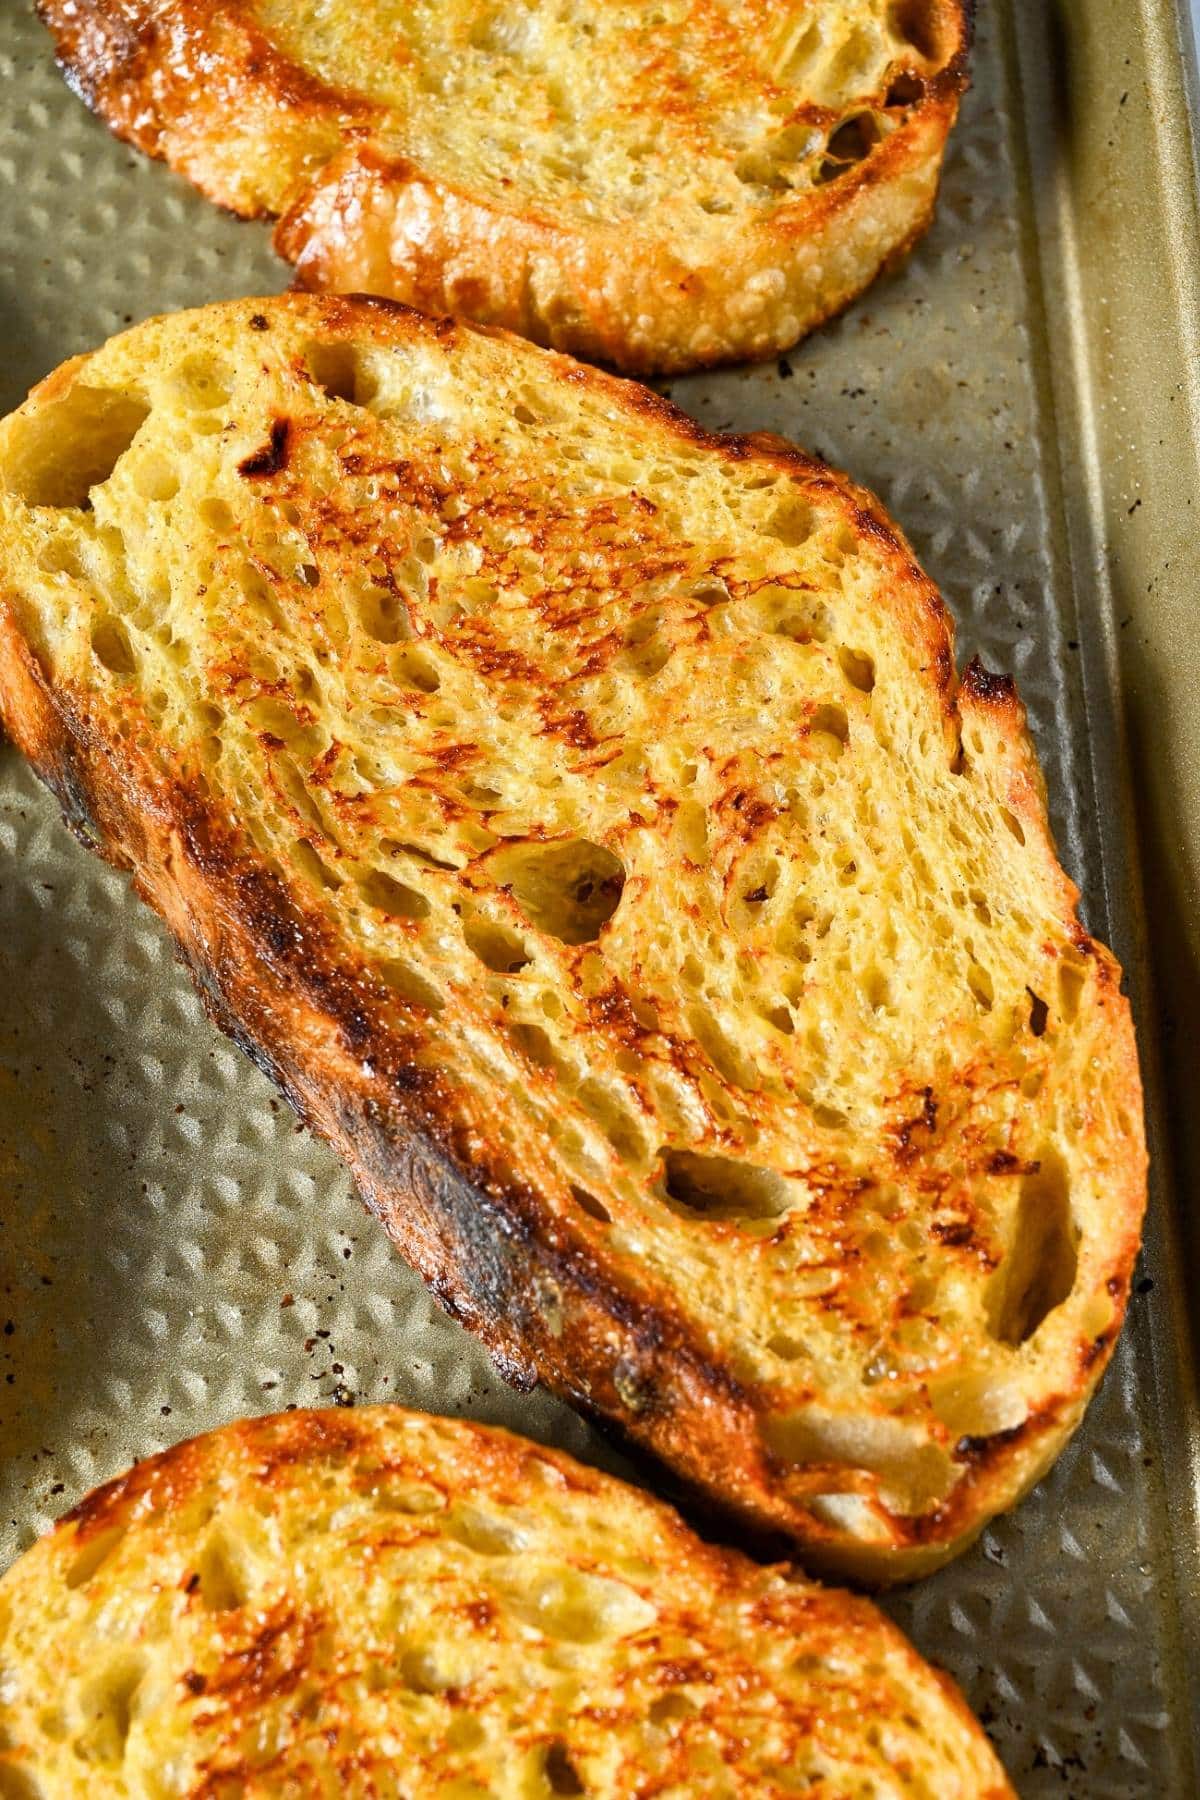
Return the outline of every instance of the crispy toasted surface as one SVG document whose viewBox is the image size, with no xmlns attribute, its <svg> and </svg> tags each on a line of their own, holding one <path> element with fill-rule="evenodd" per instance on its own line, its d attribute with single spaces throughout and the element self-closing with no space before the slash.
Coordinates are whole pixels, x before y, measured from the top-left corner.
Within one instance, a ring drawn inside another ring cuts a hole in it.
<svg viewBox="0 0 1200 1800">
<path fill-rule="evenodd" d="M 928 1666 L 870 1603 L 702 1543 L 669 1508 L 568 1458 L 494 1429 L 379 1407 L 348 1413 L 299 1412 L 235 1424 L 160 1454 L 90 1496 L 0 1579 L 0 1792 L 60 1800 L 103 1794 L 141 1800 L 327 1796 L 531 1800 L 558 1795 L 688 1797 L 809 1793 L 833 1800 L 1001 1800 L 1013 1790 L 950 1680 Z"/>
<path fill-rule="evenodd" d="M 295 296 L 155 320 L 58 371 L 0 429 L 0 699 L 9 731 L 56 789 L 70 818 L 129 866 L 176 936 L 212 1011 L 351 1163 L 368 1202 L 418 1269 L 518 1382 L 540 1378 L 621 1428 L 743 1519 L 790 1532 L 818 1564 L 883 1581 L 918 1573 L 950 1556 L 1041 1473 L 1075 1425 L 1119 1331 L 1139 1235 L 1145 1173 L 1136 1049 L 1114 959 L 1084 933 L 1048 835 L 1040 778 L 1012 682 L 974 667 L 958 682 L 945 606 L 870 497 L 778 440 L 716 439 L 647 391 L 509 339 L 370 302 Z"/>
<path fill-rule="evenodd" d="M 424 308 L 511 327 L 541 342 L 643 373 L 763 355 L 785 348 L 852 299 L 926 227 L 966 72 L 968 0 L 675 0 L 583 6 L 572 0 L 535 0 L 514 10 L 475 0 L 306 4 L 273 0 L 39 0 L 72 82 L 118 133 L 170 162 L 213 198 L 245 214 L 282 214 L 276 242 L 310 288 L 383 293 Z"/>
</svg>

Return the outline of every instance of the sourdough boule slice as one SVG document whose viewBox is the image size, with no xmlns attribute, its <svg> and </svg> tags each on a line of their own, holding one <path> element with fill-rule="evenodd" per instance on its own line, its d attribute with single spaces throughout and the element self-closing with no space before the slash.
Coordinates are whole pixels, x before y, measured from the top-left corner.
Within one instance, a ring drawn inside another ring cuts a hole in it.
<svg viewBox="0 0 1200 1800">
<path fill-rule="evenodd" d="M 779 1799 L 803 1791 L 844 1800 L 1013 1800 L 998 1760 L 949 1679 L 926 1664 L 872 1604 L 700 1541 L 667 1506 L 562 1454 L 484 1426 L 376 1406 L 351 1412 L 299 1411 L 233 1424 L 154 1456 L 88 1496 L 0 1579 L 0 1793 L 57 1800 L 226 1800 L 334 1800 L 549 1800 L 560 1794 L 611 1800 Z"/>
<path fill-rule="evenodd" d="M 714 437 L 649 392 L 529 345 L 378 302 L 296 296 L 223 305 L 142 325 L 56 373 L 0 429 L 0 710 L 77 825 L 127 867 L 171 929 L 212 1013 L 349 1162 L 369 1205 L 435 1291 L 517 1382 L 542 1381 L 620 1428 L 742 1519 L 788 1531 L 821 1566 L 888 1581 L 944 1562 L 1039 1476 L 1073 1430 L 1109 1356 L 1125 1307 L 1146 1190 L 1137 1057 L 1117 964 L 1083 929 L 1049 837 L 1041 779 L 1012 682 L 973 665 L 958 679 L 946 607 L 871 497 L 781 441 Z"/>
<path fill-rule="evenodd" d="M 676 370 L 779 352 L 846 305 L 923 232 L 932 213 L 945 145 L 965 81 L 971 12 L 965 0 L 677 0 L 587 6 L 532 0 L 513 8 L 462 0 L 412 6 L 378 0 L 302 5 L 276 0 L 39 0 L 71 83 L 120 136 L 167 161 L 213 199 L 243 215 L 282 215 L 274 242 L 309 288 L 380 293 L 420 306 L 514 329 L 540 342 L 635 372 Z"/>
</svg>

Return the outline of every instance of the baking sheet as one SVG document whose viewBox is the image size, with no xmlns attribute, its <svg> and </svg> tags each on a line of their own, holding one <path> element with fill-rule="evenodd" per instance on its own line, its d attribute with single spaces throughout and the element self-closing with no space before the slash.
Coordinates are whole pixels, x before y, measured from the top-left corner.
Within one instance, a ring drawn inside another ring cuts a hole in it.
<svg viewBox="0 0 1200 1800">
<path fill-rule="evenodd" d="M 960 651 L 1017 674 L 1042 754 L 1061 854 L 1083 887 L 1085 919 L 1129 964 L 1153 1089 L 1158 1024 L 1151 1012 L 1130 781 L 1123 715 L 1154 714 L 1156 667 L 1141 593 L 1145 568 L 1163 606 L 1183 606 L 1198 561 L 1194 528 L 1180 535 L 1197 416 L 1154 306 L 1178 335 L 1187 324 L 1186 276 L 1127 267 L 1118 207 L 1099 247 L 1091 235 L 1107 196 L 1182 252 L 1189 227 L 1170 208 L 1194 188 L 1170 0 L 996 2 L 981 8 L 974 86 L 952 146 L 936 228 L 904 270 L 779 364 L 675 381 L 672 396 L 709 426 L 782 431 L 875 487 L 906 528 L 960 620 Z M 14 752 L 0 750 L 0 1564 L 94 1483 L 165 1444 L 238 1415 L 297 1403 L 393 1400 L 502 1422 L 613 1466 L 612 1452 L 557 1402 L 506 1391 L 473 1341 L 443 1317 L 363 1213 L 334 1159 L 300 1129 L 262 1077 L 207 1025 L 159 927 L 118 878 L 74 844 Z M 954 1567 L 886 1603 L 918 1644 L 960 1680 L 1024 1796 L 1187 1796 L 1196 1792 L 1195 1419 L 1178 1307 L 1186 1288 L 1161 1137 L 1152 1227 L 1127 1332 L 1083 1430 L 1042 1487 Z M 57 362 L 148 313 L 286 285 L 262 226 L 239 224 L 109 137 L 63 86 L 26 0 L 0 0 L 0 404 L 5 410 Z M 1189 726 L 1167 677 L 1160 723 L 1181 755 Z M 1169 517 L 1154 524 L 1153 456 L 1173 458 Z M 1132 386 L 1122 305 L 1158 384 Z M 1159 790 L 1186 814 L 1193 788 L 1158 756 Z M 1186 915 L 1188 869 L 1168 858 L 1161 879 Z M 1183 840 L 1200 845 L 1200 818 L 1183 817 Z"/>
</svg>

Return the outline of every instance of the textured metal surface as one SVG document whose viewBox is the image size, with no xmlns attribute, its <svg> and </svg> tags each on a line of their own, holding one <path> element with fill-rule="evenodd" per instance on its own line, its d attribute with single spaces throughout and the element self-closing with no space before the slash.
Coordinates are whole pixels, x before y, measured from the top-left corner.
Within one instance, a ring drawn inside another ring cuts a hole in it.
<svg viewBox="0 0 1200 1800">
<path fill-rule="evenodd" d="M 15 755 L 0 751 L 0 1562 L 94 1482 L 166 1443 L 234 1416 L 299 1402 L 387 1398 L 494 1419 L 604 1459 L 598 1438 L 557 1404 L 505 1391 L 472 1341 L 444 1319 L 360 1210 L 338 1165 L 299 1129 L 259 1075 L 206 1025 L 158 927 L 120 881 L 73 844 Z M 1116 36 L 1175 14 L 1151 0 L 1121 8 L 1017 0 L 982 9 L 974 88 L 952 147 L 937 226 L 908 267 L 780 365 L 675 382 L 673 396 L 709 425 L 781 430 L 873 484 L 905 526 L 960 618 L 960 648 L 1017 673 L 1042 751 L 1063 858 L 1082 883 L 1087 920 L 1130 961 L 1146 1039 L 1150 1030 L 1120 744 L 1120 590 L 1105 578 L 1135 491 L 1102 523 L 1105 419 L 1091 405 L 1087 284 L 1105 281 L 1086 255 L 1055 76 L 1110 16 Z M 1195 1495 L 1186 1490 L 1189 1395 L 1161 1306 L 1179 1287 L 1166 1191 L 1160 1183 L 1145 1277 L 1113 1367 L 1079 1437 L 1038 1492 L 954 1568 L 888 1603 L 922 1649 L 953 1671 L 990 1729 L 1022 1794 L 1099 1799 L 1196 1793 L 1189 1720 L 1195 1690 L 1193 1567 L 1180 1536 Z M 220 216 L 164 170 L 113 143 L 63 87 L 24 0 L 0 0 L 0 406 L 65 357 L 152 311 L 284 285 L 261 228 Z M 1117 129 L 1151 138 L 1162 96 L 1129 75 L 1122 98 L 1103 76 Z M 1119 426 L 1135 443 L 1151 414 Z"/>
</svg>

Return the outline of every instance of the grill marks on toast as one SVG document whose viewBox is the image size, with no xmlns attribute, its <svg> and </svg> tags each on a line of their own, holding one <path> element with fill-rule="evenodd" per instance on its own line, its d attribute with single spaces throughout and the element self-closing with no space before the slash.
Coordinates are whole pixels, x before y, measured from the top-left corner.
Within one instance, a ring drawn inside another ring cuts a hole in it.
<svg viewBox="0 0 1200 1800">
<path fill-rule="evenodd" d="M 51 381 L 6 432 L 3 554 L 22 629 L 56 684 L 98 711 L 111 738 L 198 790 L 276 873 L 295 917 L 314 915 L 376 1023 L 341 1027 L 348 1055 L 385 1083 L 404 1061 L 471 1179 L 534 1210 L 524 1224 L 644 1319 L 679 1319 L 706 1363 L 753 1412 L 752 1509 L 835 1548 L 951 1543 L 1036 1467 L 1073 1421 L 1120 1321 L 1143 1198 L 1136 1062 L 1112 959 L 1082 933 L 1047 841 L 1039 779 L 1012 686 L 972 669 L 956 689 L 945 608 L 867 497 L 784 445 L 710 438 L 655 397 L 514 344 L 367 303 L 288 300 L 156 324 Z M 95 467 L 85 419 L 62 447 L 46 426 L 87 387 L 141 422 L 84 507 L 42 503 L 47 465 Z M 637 1377 L 610 1404 L 653 1443 L 665 1417 Z M 550 1308 L 569 1343 L 572 1274 Z M 383 1029 L 403 1048 L 385 1058 L 372 1039 Z"/>
<path fill-rule="evenodd" d="M 1012 1793 L 998 1762 L 951 1682 L 929 1668 L 869 1603 L 700 1542 L 667 1507 L 562 1455 L 483 1427 L 372 1407 L 349 1414 L 306 1412 L 240 1423 L 150 1458 L 87 1498 L 0 1581 L 0 1664 L 6 1697 L 0 1792 L 72 1800 L 108 1789 L 142 1800 L 162 1795 L 165 1769 L 178 1800 L 235 1792 L 252 1800 L 284 1792 L 391 1800 L 407 1795 L 553 1800 L 553 1796 L 784 1796 L 797 1788 L 930 1800 L 1003 1800 Z"/>
<path fill-rule="evenodd" d="M 41 0 L 41 9 L 76 85 L 117 132 L 171 162 L 214 199 L 244 214 L 282 214 L 275 242 L 313 289 L 380 292 L 423 307 L 519 329 L 538 340 L 635 370 L 679 368 L 782 350 L 845 304 L 925 229 L 965 73 L 970 12 L 964 0 L 732 0 L 624 1 L 598 8 L 545 0 L 515 9 L 484 0 L 296 6 L 289 0 L 173 0 L 165 7 L 148 0 Z"/>
</svg>

